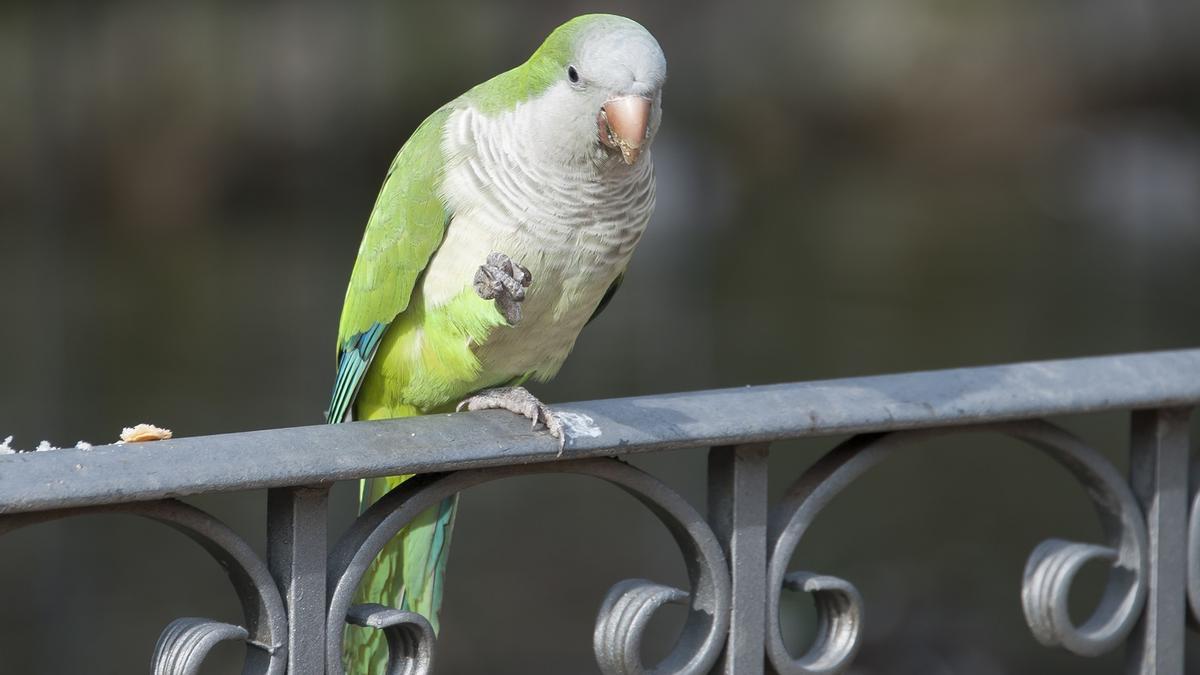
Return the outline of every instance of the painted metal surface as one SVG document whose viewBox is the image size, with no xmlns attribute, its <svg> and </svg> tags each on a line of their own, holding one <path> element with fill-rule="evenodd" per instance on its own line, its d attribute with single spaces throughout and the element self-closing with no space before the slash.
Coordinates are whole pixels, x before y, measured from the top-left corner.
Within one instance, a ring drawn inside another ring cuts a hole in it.
<svg viewBox="0 0 1200 675">
<path fill-rule="evenodd" d="M 706 447 L 792 438 L 1024 419 L 1094 411 L 1187 406 L 1200 400 L 1200 349 L 1042 362 L 592 401 L 556 406 L 556 410 L 590 417 L 599 435 L 577 435 L 566 447 L 564 458 L 607 457 L 675 448 Z M 42 455 L 25 453 L 0 457 L 0 514 L 14 512 L 258 488 L 316 484 L 361 477 L 431 472 L 556 460 L 558 444 L 546 434 L 529 434 L 529 423 L 501 410 L 338 425 L 326 425 L 175 439 L 147 444 L 98 446 L 88 451 L 65 449 Z"/>
<path fill-rule="evenodd" d="M 805 532 L 827 503 L 864 473 L 902 449 L 945 434 L 994 433 L 1011 436 L 1047 454 L 1086 488 L 1100 523 L 1103 541 L 1092 543 L 1048 539 L 1030 552 L 1019 593 L 1027 624 L 1038 642 L 1088 658 L 1125 646 L 1129 674 L 1183 674 L 1186 615 L 1200 612 L 1200 504 L 1190 473 L 1189 414 L 1200 401 L 1200 349 L 593 401 L 560 406 L 577 432 L 559 459 L 558 443 L 509 413 L 486 412 L 241 433 L 139 444 L 0 456 L 0 535 L 17 528 L 81 514 L 114 513 L 148 517 L 189 535 L 225 567 L 244 608 L 242 625 L 191 617 L 174 620 L 164 630 L 148 668 L 157 675 L 196 674 L 211 647 L 224 640 L 248 644 L 243 674 L 341 674 L 341 640 L 347 623 L 384 631 L 390 651 L 388 673 L 432 673 L 437 639 L 425 617 L 379 605 L 352 605 L 353 592 L 384 543 L 427 506 L 483 483 L 522 475 L 563 473 L 591 476 L 623 488 L 663 522 L 685 561 L 690 588 L 679 589 L 640 578 L 616 582 L 599 608 L 592 642 L 603 674 L 830 674 L 848 671 L 858 651 L 869 603 L 848 580 L 792 568 L 792 558 Z M 682 447 L 710 448 L 707 518 L 664 483 L 613 457 Z M 174 497 L 268 487 L 267 560 L 218 520 Z M 1123 476 L 1102 454 L 1042 417 L 1111 410 L 1131 411 L 1130 476 Z M 365 511 L 331 547 L 326 524 L 329 487 L 335 480 L 420 472 Z M 836 434 L 853 434 L 803 473 L 774 506 L 767 499 L 769 441 Z M 780 624 L 780 597 L 785 592 L 809 593 L 817 609 L 817 630 L 803 654 L 788 652 Z M 658 664 L 644 664 L 640 644 L 648 621 L 665 604 L 685 604 L 689 614 L 674 647 Z M 1094 559 L 1109 565 L 1109 578 L 1100 602 L 1081 624 L 1071 620 L 1067 603 L 1077 570 Z"/>
</svg>

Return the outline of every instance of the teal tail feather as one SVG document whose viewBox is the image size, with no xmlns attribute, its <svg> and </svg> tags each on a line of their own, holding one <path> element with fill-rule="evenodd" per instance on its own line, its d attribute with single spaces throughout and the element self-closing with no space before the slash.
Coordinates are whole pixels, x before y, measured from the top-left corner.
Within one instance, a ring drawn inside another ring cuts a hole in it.
<svg viewBox="0 0 1200 675">
<path fill-rule="evenodd" d="M 442 601 L 447 560 L 458 500 L 457 494 L 423 512 L 386 545 L 369 568 L 356 594 L 355 603 L 376 603 L 422 614 L 429 620 L 435 631 L 439 630 L 439 612 Z M 381 631 L 356 627 L 347 627 L 344 643 L 343 664 L 348 675 L 386 675 L 387 643 Z M 360 494 L 360 511 L 372 503 L 410 477 L 406 475 L 363 480 Z"/>
</svg>

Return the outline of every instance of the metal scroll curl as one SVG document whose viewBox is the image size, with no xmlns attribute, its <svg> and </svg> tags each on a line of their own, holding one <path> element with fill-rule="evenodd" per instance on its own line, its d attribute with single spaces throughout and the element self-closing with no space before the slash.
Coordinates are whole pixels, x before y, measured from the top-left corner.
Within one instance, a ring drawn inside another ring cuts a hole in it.
<svg viewBox="0 0 1200 675">
<path fill-rule="evenodd" d="M 159 637 L 151 663 L 153 675 L 195 675 L 212 647 L 223 640 L 244 641 L 248 646 L 242 675 L 283 675 L 287 665 L 286 643 L 287 620 L 281 595 L 266 565 L 246 542 L 231 529 L 206 512 L 179 501 L 168 499 L 158 501 L 100 506 L 13 515 L 0 519 L 0 536 L 25 526 L 81 515 L 114 514 L 134 515 L 157 521 L 182 533 L 200 545 L 227 571 L 243 609 L 246 627 L 200 618 L 183 618 L 172 621 Z"/>
<path fill-rule="evenodd" d="M 902 447 L 952 433 L 990 431 L 1014 437 L 1042 450 L 1076 476 L 1091 497 L 1102 526 L 1105 545 L 1075 543 L 1054 539 L 1041 543 L 1031 554 L 1026 565 L 1021 596 L 1027 622 L 1035 637 L 1045 645 L 1063 647 L 1079 655 L 1092 656 L 1111 650 L 1128 636 L 1144 607 L 1148 548 L 1146 526 L 1132 491 L 1110 462 L 1071 433 L 1042 420 L 955 428 L 864 434 L 841 443 L 805 472 L 792 486 L 770 516 L 767 612 L 767 655 L 780 675 L 833 674 L 847 669 L 861 641 L 862 609 L 858 591 L 844 580 L 801 572 L 788 573 L 787 567 L 801 538 L 822 509 L 850 483 Z M 786 650 L 779 621 L 780 595 L 785 587 L 814 593 L 818 616 L 817 637 L 806 653 L 796 658 Z M 1100 603 L 1081 626 L 1072 622 L 1066 610 L 1070 586 L 1080 566 L 1095 558 L 1109 561 L 1110 574 Z"/>
<path fill-rule="evenodd" d="M 398 610 L 377 604 L 361 604 L 352 606 L 347 614 L 346 621 L 355 625 L 384 631 L 389 654 L 387 675 L 422 675 L 433 672 L 433 649 L 435 638 L 433 627 L 426 618 L 417 613 Z"/>
<path fill-rule="evenodd" d="M 332 675 L 344 675 L 341 655 L 345 621 L 363 612 L 351 606 L 354 594 L 368 567 L 386 543 L 422 511 L 445 498 L 484 483 L 509 477 L 562 472 L 596 477 L 617 486 L 641 502 L 665 524 L 684 556 L 691 587 L 691 593 L 641 580 L 625 580 L 613 587 L 600 608 L 593 644 L 601 671 L 610 675 L 696 675 L 707 673 L 721 653 L 729 627 L 731 588 L 726 560 L 718 539 L 703 518 L 686 500 L 649 475 L 616 459 L 595 459 L 420 475 L 405 482 L 364 511 L 334 548 L 329 561 L 329 604 L 326 669 Z M 667 603 L 688 603 L 689 611 L 683 630 L 669 654 L 653 668 L 643 666 L 639 650 L 645 625 L 656 609 Z M 420 664 L 419 653 L 432 654 L 433 633 L 410 631 L 407 641 L 389 641 L 389 649 L 401 650 L 389 654 L 389 673 L 427 674 L 429 666 Z"/>
</svg>

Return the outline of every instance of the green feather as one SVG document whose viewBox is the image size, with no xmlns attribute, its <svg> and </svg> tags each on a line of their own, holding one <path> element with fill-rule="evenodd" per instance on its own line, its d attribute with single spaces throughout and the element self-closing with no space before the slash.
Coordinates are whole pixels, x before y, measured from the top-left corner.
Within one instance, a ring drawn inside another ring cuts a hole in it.
<svg viewBox="0 0 1200 675">
<path fill-rule="evenodd" d="M 629 22 L 626 18 L 608 14 L 589 14 L 574 18 L 555 29 L 526 62 L 487 81 L 468 91 L 461 99 L 485 114 L 492 114 L 512 109 L 519 103 L 534 98 L 562 79 L 566 68 L 572 62 L 580 36 L 585 32 L 612 22 Z"/>
<path fill-rule="evenodd" d="M 401 149 L 392 163 L 370 216 L 352 273 L 343 308 L 338 339 L 339 354 L 348 341 L 377 323 L 386 325 L 407 308 L 418 278 L 442 240 L 451 215 L 438 192 L 445 166 L 441 145 L 445 122 L 452 110 L 447 105 L 429 116 L 417 129 Z"/>
<path fill-rule="evenodd" d="M 425 307 L 418 281 L 441 242 L 453 215 L 440 194 L 446 166 L 442 145 L 447 120 L 454 110 L 469 107 L 488 115 L 507 110 L 540 94 L 562 78 L 583 32 L 609 22 L 629 20 L 607 14 L 579 16 L 556 29 L 524 64 L 488 80 L 436 111 L 419 126 L 394 159 L 369 219 L 346 294 L 338 335 L 338 370 L 328 414 L 330 423 L 349 419 L 382 419 L 449 411 L 459 401 L 482 388 L 506 383 L 481 381 L 482 368 L 470 345 L 483 343 L 494 329 L 506 323 L 493 302 L 479 298 L 466 279 L 462 293 L 435 307 Z M 371 565 L 356 595 L 356 603 L 372 602 L 416 611 L 429 618 L 436 631 L 444 584 L 445 570 L 457 503 L 456 496 L 421 514 L 387 545 Z M 387 652 L 381 632 L 348 626 L 343 650 L 347 674 L 385 673 Z M 398 476 L 362 481 L 359 501 L 363 509 L 411 476 Z M 619 278 L 596 311 L 601 310 L 616 287 Z"/>
<path fill-rule="evenodd" d="M 427 310 L 416 287 L 418 280 L 441 241 L 452 215 L 439 194 L 445 166 L 441 145 L 445 121 L 456 105 L 452 102 L 432 115 L 418 128 L 393 161 L 367 225 L 347 293 L 339 330 L 339 366 L 328 415 L 331 422 L 341 422 L 352 409 L 354 419 L 385 419 L 427 413 L 449 407 L 479 386 L 473 382 L 481 367 L 468 345 L 468 339 L 482 342 L 493 328 L 505 322 L 493 304 L 478 297 L 469 286 L 458 297 L 435 309 Z M 447 556 L 458 498 L 452 498 L 418 516 L 399 536 L 387 544 L 371 566 L 356 596 L 356 603 L 373 602 L 420 612 L 437 628 Z M 347 673 L 383 673 L 387 651 L 380 631 L 348 627 L 344 650 Z M 362 481 L 360 503 L 364 508 L 411 476 L 398 476 Z"/>
<path fill-rule="evenodd" d="M 395 417 L 419 413 L 414 405 L 394 405 L 383 409 L 362 393 L 362 387 L 379 368 L 373 366 L 382 347 L 395 341 L 394 323 L 406 324 L 403 318 L 411 305 L 417 282 L 443 237 L 451 215 L 439 192 L 445 165 L 441 144 L 445 122 L 452 109 L 447 105 L 425 120 L 402 147 L 390 167 L 365 230 L 346 295 L 338 335 L 338 370 L 328 414 L 329 422 L 342 422 L 353 407 L 356 418 Z M 445 555 L 456 500 L 449 500 L 448 507 L 423 514 L 384 549 L 372 565 L 359 590 L 357 602 L 375 602 L 391 606 L 401 605 L 406 581 L 427 586 L 426 574 L 444 575 Z M 344 648 L 348 673 L 382 673 L 387 652 L 379 631 L 348 628 Z M 406 578 L 402 572 L 406 549 L 425 549 L 424 559 L 431 558 L 431 539 L 424 532 L 436 528 L 441 532 L 442 544 L 435 560 L 415 581 Z M 362 509 L 410 476 L 399 476 L 362 482 Z M 415 608 L 437 625 L 437 605 L 427 602 Z"/>
</svg>

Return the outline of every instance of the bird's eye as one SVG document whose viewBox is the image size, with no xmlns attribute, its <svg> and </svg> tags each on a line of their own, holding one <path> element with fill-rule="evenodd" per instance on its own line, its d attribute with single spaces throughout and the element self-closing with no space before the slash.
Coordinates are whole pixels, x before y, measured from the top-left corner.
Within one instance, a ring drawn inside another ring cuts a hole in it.
<svg viewBox="0 0 1200 675">
<path fill-rule="evenodd" d="M 579 74 L 575 66 L 571 65 L 567 67 L 567 74 L 568 78 L 571 83 L 578 83 L 580 79 Z"/>
</svg>

